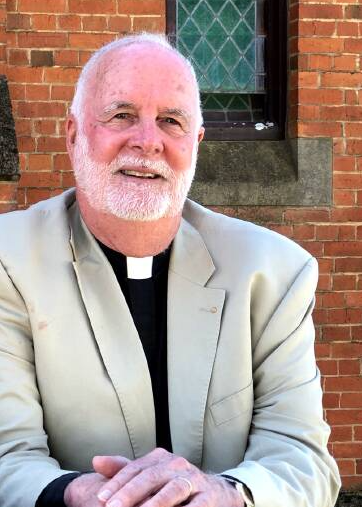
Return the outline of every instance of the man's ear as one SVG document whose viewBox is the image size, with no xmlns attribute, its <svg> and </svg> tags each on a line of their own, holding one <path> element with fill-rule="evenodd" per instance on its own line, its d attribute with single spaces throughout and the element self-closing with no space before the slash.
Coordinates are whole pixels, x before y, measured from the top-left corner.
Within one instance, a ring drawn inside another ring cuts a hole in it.
<svg viewBox="0 0 362 507">
<path fill-rule="evenodd" d="M 69 156 L 72 157 L 75 142 L 77 133 L 77 123 L 76 119 L 73 114 L 69 114 L 66 120 L 65 126 L 66 138 L 66 143 Z"/>
<path fill-rule="evenodd" d="M 198 143 L 200 143 L 204 137 L 205 132 L 205 128 L 202 126 L 201 126 L 198 133 Z"/>
</svg>

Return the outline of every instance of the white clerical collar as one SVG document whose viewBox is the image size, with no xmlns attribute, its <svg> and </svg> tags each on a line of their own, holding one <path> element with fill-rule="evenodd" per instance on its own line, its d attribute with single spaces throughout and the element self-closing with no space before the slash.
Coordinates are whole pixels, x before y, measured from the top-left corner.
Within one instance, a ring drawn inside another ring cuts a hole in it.
<svg viewBox="0 0 362 507">
<path fill-rule="evenodd" d="M 131 279 L 146 279 L 152 277 L 152 271 L 153 257 L 151 256 L 149 257 L 136 258 L 134 257 L 126 257 L 127 263 L 127 277 Z"/>
</svg>

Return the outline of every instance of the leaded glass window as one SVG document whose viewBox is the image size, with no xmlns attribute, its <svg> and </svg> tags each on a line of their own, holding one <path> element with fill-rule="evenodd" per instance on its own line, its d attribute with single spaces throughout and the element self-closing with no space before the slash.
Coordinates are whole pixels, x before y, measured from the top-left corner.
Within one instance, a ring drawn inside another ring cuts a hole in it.
<svg viewBox="0 0 362 507">
<path fill-rule="evenodd" d="M 169 38 L 184 55 L 190 59 L 195 68 L 200 88 L 204 118 L 207 129 L 207 138 L 237 139 L 239 135 L 235 131 L 239 129 L 243 138 L 280 138 L 283 127 L 278 133 L 272 128 L 274 117 L 279 121 L 283 116 L 284 84 L 286 68 L 282 69 L 282 64 L 286 62 L 283 53 L 285 46 L 283 16 L 286 22 L 286 0 L 167 0 L 167 30 Z M 263 122 L 269 130 L 269 134 L 254 128 L 258 122 Z M 232 135 L 225 133 L 225 128 L 233 129 Z"/>
</svg>

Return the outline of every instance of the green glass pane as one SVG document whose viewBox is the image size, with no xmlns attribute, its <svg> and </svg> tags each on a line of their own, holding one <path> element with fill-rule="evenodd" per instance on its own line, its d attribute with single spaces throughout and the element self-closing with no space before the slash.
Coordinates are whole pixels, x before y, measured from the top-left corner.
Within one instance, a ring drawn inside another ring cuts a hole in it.
<svg viewBox="0 0 362 507">
<path fill-rule="evenodd" d="M 230 69 L 234 67 L 239 60 L 241 56 L 239 51 L 238 49 L 232 41 L 228 40 L 224 46 L 219 53 L 219 56 L 227 69 L 230 71 Z"/>
<path fill-rule="evenodd" d="M 218 13 L 225 4 L 225 0 L 208 0 L 208 2 L 210 6 L 216 14 Z"/>
<path fill-rule="evenodd" d="M 239 49 L 239 50 L 243 52 L 254 38 L 254 35 L 243 21 L 242 20 L 232 34 L 232 38 L 236 44 Z"/>
<path fill-rule="evenodd" d="M 203 2 L 198 5 L 196 9 L 192 15 L 192 18 L 199 28 L 202 33 L 205 33 L 213 21 L 214 17 L 213 13 L 212 12 L 207 5 L 206 2 Z"/>
<path fill-rule="evenodd" d="M 177 16 L 177 25 L 179 30 L 183 25 L 184 25 L 188 18 L 188 15 L 187 11 L 183 8 L 181 4 L 178 5 Z"/>
<path fill-rule="evenodd" d="M 193 58 L 197 61 L 201 68 L 206 68 L 211 61 L 213 57 L 214 54 L 212 49 L 209 44 L 205 41 L 200 41 L 200 42 L 195 49 L 192 54 Z"/>
<path fill-rule="evenodd" d="M 214 89 L 218 89 L 221 84 L 227 75 L 227 71 L 226 70 L 222 64 L 221 61 L 216 58 L 215 58 L 211 64 L 208 70 L 206 75 L 208 79 L 212 84 L 214 88 Z"/>
<path fill-rule="evenodd" d="M 206 98 L 204 95 L 204 101 L 202 102 L 202 106 L 204 110 L 218 110 L 222 109 L 222 107 L 217 100 L 215 96 L 210 94 L 211 95 L 206 95 Z"/>
<path fill-rule="evenodd" d="M 255 4 L 255 0 L 234 0 L 234 3 L 235 5 L 239 10 L 242 14 L 251 4 Z"/>
<path fill-rule="evenodd" d="M 225 77 L 225 78 L 220 86 L 220 90 L 231 92 L 234 92 L 238 90 L 239 88 L 239 86 L 229 75 Z"/>
<path fill-rule="evenodd" d="M 256 19 L 256 14 L 255 3 L 253 3 L 245 15 L 244 18 L 247 23 L 251 29 L 251 30 L 255 32 Z"/>
<path fill-rule="evenodd" d="M 191 14 L 193 10 L 199 2 L 201 0 L 178 0 L 176 4 L 181 5 Z"/>
<path fill-rule="evenodd" d="M 204 76 L 201 76 L 198 80 L 198 82 L 200 90 L 204 90 L 210 88 L 210 86 L 208 82 Z"/>
<path fill-rule="evenodd" d="M 229 106 L 230 111 L 231 110 L 242 111 L 246 111 L 250 108 L 249 107 L 248 103 L 244 100 L 243 100 L 242 96 L 238 95 L 234 95 Z"/>
<path fill-rule="evenodd" d="M 228 33 L 231 33 L 234 29 L 239 21 L 240 17 L 239 13 L 229 1 L 228 3 L 226 3 L 224 8 L 219 15 L 219 18 L 222 24 Z"/>
<path fill-rule="evenodd" d="M 206 35 L 207 40 L 213 48 L 215 50 L 219 50 L 223 44 L 227 36 L 227 34 L 223 28 L 217 20 L 215 20 L 215 21 L 211 27 L 208 31 Z"/>
<path fill-rule="evenodd" d="M 230 101 L 231 103 L 232 98 L 230 95 L 226 94 L 218 94 L 217 93 L 216 98 L 219 103 L 221 108 L 228 108 Z"/>
<path fill-rule="evenodd" d="M 251 77 L 251 73 L 249 65 L 244 61 L 246 60 L 240 60 L 240 61 L 236 67 L 232 72 L 232 77 L 236 80 L 240 87 L 240 89 L 245 89 L 247 84 L 249 83 Z"/>
<path fill-rule="evenodd" d="M 255 42 L 254 40 L 244 54 L 244 57 L 250 65 L 253 70 L 255 70 L 256 59 Z"/>
<path fill-rule="evenodd" d="M 197 43 L 200 39 L 200 33 L 197 27 L 190 18 L 188 19 L 183 28 L 178 32 L 178 36 L 186 47 L 189 52 L 192 52 Z"/>
</svg>

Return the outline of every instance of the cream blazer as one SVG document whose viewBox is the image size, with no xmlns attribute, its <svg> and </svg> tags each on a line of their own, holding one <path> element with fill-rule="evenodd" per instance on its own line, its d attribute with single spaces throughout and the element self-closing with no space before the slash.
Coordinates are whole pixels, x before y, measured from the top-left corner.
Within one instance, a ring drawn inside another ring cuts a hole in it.
<svg viewBox="0 0 362 507">
<path fill-rule="evenodd" d="M 172 246 L 168 282 L 168 379 L 170 424 L 173 450 L 205 471 L 229 473 L 247 484 L 253 493 L 256 507 L 333 507 L 339 487 L 338 471 L 327 451 L 328 428 L 322 419 L 320 380 L 314 358 L 314 334 L 311 315 L 317 278 L 317 262 L 296 244 L 277 234 L 255 225 L 216 214 L 188 200 L 185 206 L 183 221 Z M 28 210 L 1 215 L 0 221 L 0 507 L 33 507 L 40 492 L 51 481 L 69 471 L 90 469 L 92 456 L 99 454 L 119 454 L 131 458 L 140 457 L 155 447 L 155 417 L 150 377 L 143 349 L 123 295 L 110 265 L 80 217 L 73 190 L 58 197 L 39 203 Z"/>
</svg>

